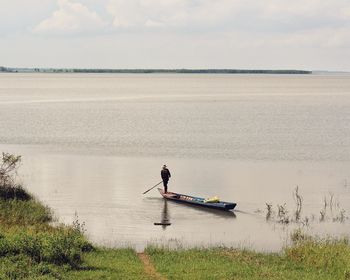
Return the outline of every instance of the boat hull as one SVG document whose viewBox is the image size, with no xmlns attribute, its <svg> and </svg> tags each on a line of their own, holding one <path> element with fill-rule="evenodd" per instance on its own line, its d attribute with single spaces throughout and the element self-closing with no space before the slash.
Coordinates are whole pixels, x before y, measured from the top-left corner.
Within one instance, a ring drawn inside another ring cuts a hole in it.
<svg viewBox="0 0 350 280">
<path fill-rule="evenodd" d="M 197 197 L 176 193 L 172 192 L 164 193 L 163 189 L 158 188 L 158 190 L 162 196 L 166 199 L 171 200 L 177 202 L 184 203 L 192 205 L 204 207 L 212 209 L 222 210 L 227 211 L 232 210 L 236 207 L 236 203 L 220 201 L 221 202 L 206 203 L 204 198 Z"/>
</svg>

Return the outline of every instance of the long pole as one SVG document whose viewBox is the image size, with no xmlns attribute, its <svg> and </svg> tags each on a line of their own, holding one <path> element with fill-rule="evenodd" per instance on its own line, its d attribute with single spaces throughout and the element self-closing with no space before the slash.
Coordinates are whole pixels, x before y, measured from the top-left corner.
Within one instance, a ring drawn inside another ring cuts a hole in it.
<svg viewBox="0 0 350 280">
<path fill-rule="evenodd" d="M 145 194 L 157 186 L 163 182 L 164 181 L 161 181 L 155 185 L 151 188 L 147 190 L 144 192 L 142 193 Z"/>
</svg>

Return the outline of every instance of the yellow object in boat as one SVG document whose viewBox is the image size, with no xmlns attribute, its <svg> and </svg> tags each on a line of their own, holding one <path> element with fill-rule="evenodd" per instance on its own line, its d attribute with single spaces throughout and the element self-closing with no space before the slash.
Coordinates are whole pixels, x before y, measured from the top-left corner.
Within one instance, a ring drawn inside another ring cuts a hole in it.
<svg viewBox="0 0 350 280">
<path fill-rule="evenodd" d="M 216 196 L 209 198 L 203 201 L 206 203 L 215 203 L 220 201 L 218 197 Z"/>
</svg>

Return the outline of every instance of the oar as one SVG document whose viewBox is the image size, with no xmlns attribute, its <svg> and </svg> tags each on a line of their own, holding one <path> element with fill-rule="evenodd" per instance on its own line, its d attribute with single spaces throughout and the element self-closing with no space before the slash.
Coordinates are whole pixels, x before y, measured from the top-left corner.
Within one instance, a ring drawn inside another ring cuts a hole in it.
<svg viewBox="0 0 350 280">
<path fill-rule="evenodd" d="M 142 193 L 145 194 L 157 186 L 163 182 L 164 181 L 161 181 L 155 185 L 151 188 L 147 190 L 144 192 Z"/>
</svg>

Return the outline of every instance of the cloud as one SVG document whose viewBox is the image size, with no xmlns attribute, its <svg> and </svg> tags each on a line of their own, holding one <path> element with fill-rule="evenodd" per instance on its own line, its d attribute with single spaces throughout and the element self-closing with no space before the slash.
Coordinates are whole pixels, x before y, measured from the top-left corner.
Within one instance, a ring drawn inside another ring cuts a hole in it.
<svg viewBox="0 0 350 280">
<path fill-rule="evenodd" d="M 57 0 L 58 8 L 50 17 L 40 22 L 32 31 L 38 33 L 69 34 L 84 33 L 93 35 L 97 32 L 108 33 L 124 30 L 142 31 L 146 30 L 154 32 L 158 30 L 170 32 L 175 30 L 183 34 L 197 32 L 205 33 L 212 32 L 224 33 L 231 32 L 245 32 L 252 35 L 257 33 L 266 35 L 275 34 L 276 38 L 286 35 L 301 37 L 305 34 L 316 32 L 318 37 L 319 30 L 334 29 L 336 33 L 346 33 L 345 29 L 350 29 L 350 2 L 346 0 L 307 0 L 296 0 L 289 2 L 278 0 L 174 0 L 104 0 L 97 3 L 89 0 Z M 88 3 L 95 9 L 99 9 L 99 14 L 89 9 L 84 3 Z"/>
<path fill-rule="evenodd" d="M 231 27 L 242 28 L 248 23 L 265 26 L 270 23 L 300 26 L 300 22 L 305 23 L 307 27 L 311 21 L 314 24 L 326 24 L 332 22 L 342 23 L 350 21 L 350 4 L 348 0 L 310 0 L 306 1 L 302 0 L 287 1 L 273 0 L 203 0 L 109 0 L 107 9 L 114 19 L 112 24 L 115 28 L 174 27 L 191 27 L 191 25 L 200 26 L 221 26 L 226 23 L 231 23 Z"/>
<path fill-rule="evenodd" d="M 288 46 L 301 47 L 307 47 L 330 48 L 334 48 L 350 46 L 350 28 L 322 28 L 317 30 L 299 32 L 294 34 L 289 34 L 287 37 L 286 35 L 280 38 L 279 42 L 283 44 Z"/>
<path fill-rule="evenodd" d="M 48 14 L 52 12 L 54 8 L 55 0 L 49 0 L 45 1 L 39 0 L 30 0 L 26 1 L 18 0 L 0 0 L 0 36 L 14 36 L 20 34 L 24 34 L 28 32 L 28 27 L 31 28 L 37 24 L 41 20 L 45 18 Z"/>
<path fill-rule="evenodd" d="M 87 7 L 82 4 L 77 2 L 73 2 L 69 0 L 57 0 L 58 10 L 54 11 L 52 15 L 48 18 L 40 22 L 33 30 L 35 33 L 56 34 L 63 34 L 82 33 L 86 32 L 97 31 L 106 26 L 106 22 L 100 18 L 96 12 L 90 11 Z"/>
<path fill-rule="evenodd" d="M 239 40 L 238 44 L 256 44 L 258 40 L 260 45 L 270 45 L 271 42 L 278 45 L 308 46 L 312 47 L 318 45 L 324 47 L 340 47 L 349 45 L 349 40 L 347 36 L 350 32 L 350 2 L 346 0 L 295 0 L 291 2 L 276 0 L 179 0 L 109 0 L 107 10 L 112 17 L 112 29 L 119 30 L 164 30 L 169 31 L 176 30 L 183 34 L 187 32 L 199 31 L 203 33 L 214 32 L 218 34 L 245 34 L 243 43 Z"/>
<path fill-rule="evenodd" d="M 110 0 L 107 7 L 108 12 L 114 17 L 112 24 L 115 28 L 137 28 L 182 27 L 188 27 L 191 25 L 207 25 L 220 23 L 234 14 L 235 10 L 244 4 L 242 1 L 220 0 L 213 1 L 209 0 L 199 0 L 195 1 L 181 0 Z"/>
</svg>

